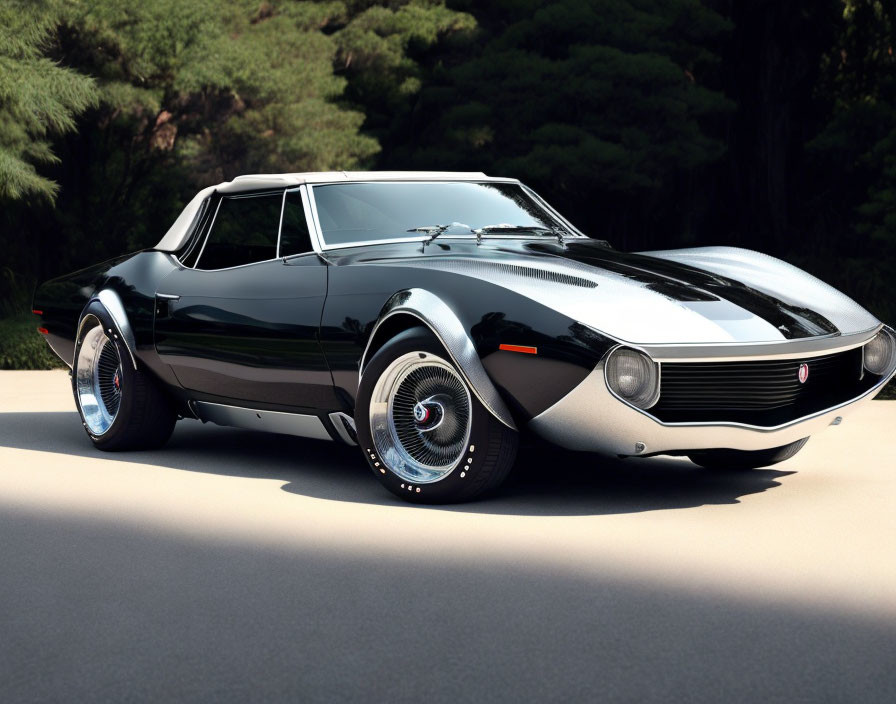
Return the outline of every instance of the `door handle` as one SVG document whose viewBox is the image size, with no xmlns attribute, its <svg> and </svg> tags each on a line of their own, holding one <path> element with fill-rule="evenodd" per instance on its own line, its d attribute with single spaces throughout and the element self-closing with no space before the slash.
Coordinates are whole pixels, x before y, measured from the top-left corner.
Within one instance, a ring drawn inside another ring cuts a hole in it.
<svg viewBox="0 0 896 704">
<path fill-rule="evenodd" d="M 169 317 L 171 312 L 170 308 L 170 304 L 180 299 L 180 295 L 156 293 L 156 297 L 155 312 L 156 318 L 162 318 Z"/>
</svg>

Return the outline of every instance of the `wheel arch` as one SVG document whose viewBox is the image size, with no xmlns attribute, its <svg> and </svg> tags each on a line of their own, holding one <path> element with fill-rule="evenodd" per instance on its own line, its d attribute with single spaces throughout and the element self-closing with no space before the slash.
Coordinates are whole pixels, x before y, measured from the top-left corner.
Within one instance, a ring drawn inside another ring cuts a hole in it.
<svg viewBox="0 0 896 704">
<path fill-rule="evenodd" d="M 75 342 L 75 350 L 81 337 L 85 320 L 90 314 L 99 319 L 108 332 L 123 343 L 127 350 L 134 369 L 137 370 L 136 343 L 133 330 L 120 297 L 114 290 L 106 288 L 93 295 L 82 311 L 78 321 Z M 72 364 L 73 369 L 76 361 L 73 357 Z"/>
<path fill-rule="evenodd" d="M 464 325 L 450 307 L 436 295 L 424 289 L 412 288 L 394 294 L 382 309 L 361 358 L 359 376 L 363 376 L 366 364 L 387 341 L 405 330 L 422 325 L 430 330 L 441 343 L 473 392 L 486 409 L 507 427 L 517 430 L 511 413 L 492 382 Z"/>
</svg>

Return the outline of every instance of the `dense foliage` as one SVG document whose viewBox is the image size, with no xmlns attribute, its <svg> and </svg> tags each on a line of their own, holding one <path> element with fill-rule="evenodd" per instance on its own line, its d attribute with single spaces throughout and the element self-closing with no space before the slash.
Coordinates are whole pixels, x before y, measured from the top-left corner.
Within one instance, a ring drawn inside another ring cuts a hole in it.
<svg viewBox="0 0 896 704">
<path fill-rule="evenodd" d="M 37 370 L 59 368 L 65 368 L 65 364 L 54 354 L 50 350 L 43 338 L 36 331 L 34 317 L 28 313 L 15 316 L 0 318 L 0 370 L 16 369 L 21 370 Z"/>
<path fill-rule="evenodd" d="M 548 194 L 550 200 L 593 235 L 609 239 L 622 248 L 650 243 L 653 230 L 656 242 L 666 242 L 672 229 L 677 239 L 688 234 L 693 211 L 702 208 L 703 197 L 693 186 L 693 176 L 723 156 L 726 145 L 710 128 L 733 109 L 715 81 L 720 59 L 710 48 L 730 32 L 730 23 L 719 13 L 695 0 L 648 0 L 641 2 L 561 0 L 556 2 L 489 0 L 468 5 L 481 22 L 474 41 L 464 47 L 466 56 L 449 70 L 437 71 L 420 94 L 409 140 L 405 133 L 390 135 L 395 144 L 391 164 L 423 168 L 430 164 L 518 175 Z"/>
<path fill-rule="evenodd" d="M 35 281 L 156 241 L 194 190 L 240 173 L 360 168 L 472 169 L 520 177 L 545 195 L 587 232 L 628 250 L 721 243 L 756 248 L 795 262 L 855 296 L 889 323 L 896 321 L 896 143 L 896 4 L 879 0 L 411 0 L 368 1 L 218 0 L 0 0 L 0 244 L 4 248 L 1 315 L 25 311 Z"/>
<path fill-rule="evenodd" d="M 50 136 L 75 129 L 75 116 L 96 100 L 93 81 L 79 72 L 59 66 L 43 54 L 60 20 L 60 3 L 52 0 L 7 0 L 0 4 L 0 199 L 13 200 L 34 196 L 51 197 L 57 192 L 57 185 L 36 170 L 35 164 L 57 162 L 49 143 Z"/>
</svg>

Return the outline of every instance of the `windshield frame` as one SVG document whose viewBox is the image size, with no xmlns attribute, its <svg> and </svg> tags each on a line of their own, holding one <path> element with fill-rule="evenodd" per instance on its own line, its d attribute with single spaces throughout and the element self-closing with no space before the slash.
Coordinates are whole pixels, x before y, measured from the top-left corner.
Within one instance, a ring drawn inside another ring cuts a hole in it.
<svg viewBox="0 0 896 704">
<path fill-rule="evenodd" d="M 336 181 L 321 183 L 307 184 L 308 210 L 309 221 L 312 226 L 312 235 L 320 252 L 349 248 L 366 246 L 427 241 L 431 235 L 424 233 L 415 236 L 363 240 L 341 243 L 327 244 L 319 221 L 314 191 L 318 187 L 364 183 L 389 184 L 435 184 L 456 183 L 460 181 L 435 179 L 419 180 L 385 180 L 379 181 Z M 588 238 L 530 188 L 515 178 L 494 178 L 464 180 L 459 182 L 477 184 L 504 183 L 518 186 L 540 207 L 560 224 L 567 232 L 562 233 L 564 238 Z M 510 239 L 554 239 L 557 235 L 517 232 L 511 234 L 483 233 L 479 236 L 475 233 L 446 233 L 439 235 L 439 240 L 457 239 L 461 240 Z"/>
</svg>

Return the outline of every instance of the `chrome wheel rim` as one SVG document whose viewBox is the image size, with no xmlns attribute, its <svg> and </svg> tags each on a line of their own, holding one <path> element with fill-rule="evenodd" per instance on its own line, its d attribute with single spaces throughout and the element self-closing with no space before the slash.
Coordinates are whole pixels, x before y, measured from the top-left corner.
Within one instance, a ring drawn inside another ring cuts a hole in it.
<svg viewBox="0 0 896 704">
<path fill-rule="evenodd" d="M 412 352 L 395 359 L 381 375 L 374 386 L 370 404 L 370 425 L 373 442 L 381 461 L 399 477 L 411 483 L 422 484 L 439 481 L 449 474 L 460 464 L 469 441 L 472 419 L 471 397 L 466 384 L 449 362 L 435 355 L 422 352 Z"/>
<path fill-rule="evenodd" d="M 98 436 L 106 433 L 113 423 L 120 408 L 121 394 L 121 361 L 116 347 L 104 333 L 100 325 L 96 325 L 85 333 L 76 359 L 76 384 L 78 401 L 85 424 L 91 433 Z"/>
</svg>

